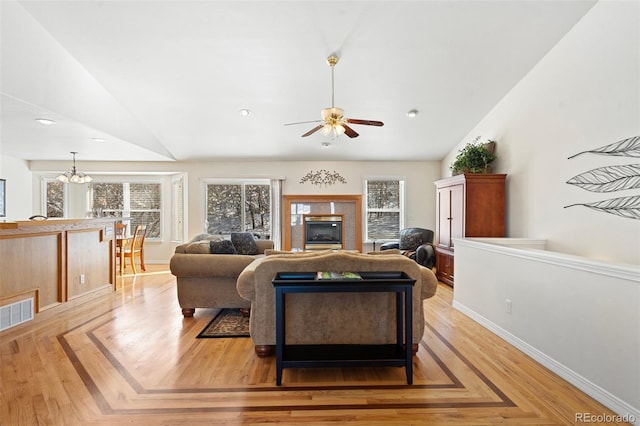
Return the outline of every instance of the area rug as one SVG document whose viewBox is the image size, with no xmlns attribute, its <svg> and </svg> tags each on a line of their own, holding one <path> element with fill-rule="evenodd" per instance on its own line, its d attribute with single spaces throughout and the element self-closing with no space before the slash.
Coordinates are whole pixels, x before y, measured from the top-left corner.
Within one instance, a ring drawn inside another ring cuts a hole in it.
<svg viewBox="0 0 640 426">
<path fill-rule="evenodd" d="M 242 337 L 249 337 L 249 317 L 242 316 L 240 309 L 222 309 L 197 336 L 197 338 L 219 338 Z"/>
</svg>

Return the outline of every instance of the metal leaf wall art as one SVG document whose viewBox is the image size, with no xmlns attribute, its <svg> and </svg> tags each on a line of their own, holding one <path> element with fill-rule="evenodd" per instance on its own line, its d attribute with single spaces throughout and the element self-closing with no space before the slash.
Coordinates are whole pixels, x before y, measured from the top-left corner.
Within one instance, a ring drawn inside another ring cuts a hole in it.
<svg viewBox="0 0 640 426">
<path fill-rule="evenodd" d="M 640 188 L 640 164 L 630 164 L 628 165 L 617 165 L 601 167 L 584 172 L 568 180 L 567 184 L 574 185 L 592 192 L 605 193 Z M 569 205 L 564 207 L 583 206 L 598 211 L 632 219 L 640 220 L 640 195 L 615 198 L 591 203 L 578 203 Z M 595 149 L 581 152 L 570 157 L 570 159 L 582 154 L 589 153 L 612 156 L 640 157 L 640 135 Z"/>
<path fill-rule="evenodd" d="M 582 173 L 568 180 L 567 183 L 577 186 L 589 191 L 596 192 L 611 192 L 637 188 L 640 188 L 640 164 L 630 164 L 632 165 L 608 166 L 595 169 Z"/>
<path fill-rule="evenodd" d="M 597 211 L 613 214 L 624 217 L 634 219 L 640 219 L 640 196 L 631 196 L 627 197 L 616 198 L 592 203 L 582 203 L 566 206 L 564 208 L 578 205 L 587 207 Z"/>
<path fill-rule="evenodd" d="M 308 173 L 300 180 L 300 184 L 308 182 L 318 186 L 322 185 L 326 186 L 331 185 L 338 183 L 346 184 L 347 180 L 334 170 L 332 173 L 323 169 L 316 172 L 312 171 Z"/>
<path fill-rule="evenodd" d="M 569 157 L 571 159 L 586 153 L 591 153 L 604 155 L 617 156 L 640 157 L 640 136 L 636 136 L 631 138 L 626 139 L 592 150 L 584 151 Z"/>
</svg>

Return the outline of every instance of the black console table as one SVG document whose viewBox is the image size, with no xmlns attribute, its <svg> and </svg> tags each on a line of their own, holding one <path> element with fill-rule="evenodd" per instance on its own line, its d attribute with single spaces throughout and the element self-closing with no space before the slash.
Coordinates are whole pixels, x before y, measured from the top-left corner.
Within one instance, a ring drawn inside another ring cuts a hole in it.
<svg viewBox="0 0 640 426">
<path fill-rule="evenodd" d="M 412 290 L 415 280 L 403 272 L 358 272 L 362 279 L 316 279 L 317 272 L 279 272 L 272 282 L 276 292 L 276 385 L 281 385 L 283 368 L 391 366 L 405 366 L 407 383 L 412 385 Z M 340 293 L 344 292 L 396 292 L 396 344 L 325 344 L 287 345 L 285 333 L 285 306 L 287 293 Z"/>
</svg>

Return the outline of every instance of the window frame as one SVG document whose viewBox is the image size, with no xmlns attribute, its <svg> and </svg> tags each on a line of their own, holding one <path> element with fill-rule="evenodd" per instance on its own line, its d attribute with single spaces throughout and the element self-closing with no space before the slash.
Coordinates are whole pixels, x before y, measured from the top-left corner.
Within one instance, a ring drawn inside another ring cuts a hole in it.
<svg viewBox="0 0 640 426">
<path fill-rule="evenodd" d="M 371 239 L 369 235 L 369 212 L 398 212 L 399 214 L 398 232 L 405 227 L 406 203 L 405 190 L 406 192 L 406 178 L 402 176 L 368 176 L 363 179 L 363 186 L 364 204 L 363 213 L 364 237 L 365 243 L 381 242 L 382 243 L 390 241 L 397 241 L 399 238 L 376 239 L 378 238 Z M 399 181 L 399 205 L 398 209 L 370 209 L 368 201 L 369 196 L 368 187 L 368 182 L 377 182 L 380 181 Z"/>
<path fill-rule="evenodd" d="M 68 218 L 69 214 L 69 190 L 68 184 L 58 181 L 55 177 L 51 177 L 43 176 L 41 179 L 41 197 L 40 214 L 48 217 L 48 202 L 48 194 L 47 187 L 49 183 L 59 183 L 63 185 L 63 195 L 62 206 L 63 214 L 62 218 Z"/>
<path fill-rule="evenodd" d="M 133 176 L 129 175 L 125 176 L 113 176 L 95 177 L 91 183 L 87 185 L 85 197 L 85 211 L 91 211 L 91 200 L 90 198 L 92 185 L 97 184 L 148 184 L 159 185 L 159 209 L 137 210 L 126 209 L 128 204 L 130 208 L 130 198 L 127 204 L 127 198 L 131 192 L 125 190 L 123 212 L 121 217 L 126 219 L 127 223 L 130 219 L 130 212 L 138 212 L 142 211 L 147 212 L 159 212 L 159 234 L 156 238 L 148 235 L 145 236 L 145 241 L 160 242 L 164 240 L 165 205 L 164 195 L 165 197 L 165 181 L 162 176 L 155 178 L 147 176 Z M 129 229 L 128 233 L 133 234 L 134 229 Z M 110 209 L 106 211 L 120 211 L 118 210 Z M 126 216 L 125 212 L 129 212 Z"/>
<path fill-rule="evenodd" d="M 208 233 L 209 226 L 208 215 L 208 185 L 241 185 L 241 192 L 242 214 L 241 221 L 242 229 L 245 229 L 246 221 L 246 197 L 245 186 L 250 185 L 265 185 L 269 187 L 269 195 L 270 199 L 269 206 L 269 215 L 270 233 L 272 239 L 274 231 L 273 204 L 273 193 L 272 180 L 268 178 L 207 178 L 202 180 L 203 208 L 203 232 Z M 224 236 L 228 236 L 231 234 L 221 234 Z M 252 232 L 250 231 L 239 231 L 242 232 Z"/>
</svg>

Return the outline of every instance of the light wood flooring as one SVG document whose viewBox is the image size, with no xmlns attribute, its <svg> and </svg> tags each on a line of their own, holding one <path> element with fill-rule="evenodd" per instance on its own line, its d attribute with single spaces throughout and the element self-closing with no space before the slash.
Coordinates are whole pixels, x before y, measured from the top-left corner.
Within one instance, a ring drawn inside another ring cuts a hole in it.
<svg viewBox="0 0 640 426">
<path fill-rule="evenodd" d="M 194 318 L 183 319 L 176 298 L 175 279 L 164 266 L 150 265 L 146 274 L 118 276 L 117 292 L 106 291 L 39 313 L 35 320 L 0 333 L 1 425 L 196 425 L 281 423 L 290 425 L 313 424 L 393 425 L 446 424 L 471 425 L 551 425 L 576 423 L 576 413 L 613 414 L 609 410 L 451 307 L 452 290 L 441 284 L 435 297 L 425 301 L 426 325 L 424 337 L 414 361 L 414 385 L 408 386 L 403 368 L 284 369 L 283 386 L 275 387 L 275 358 L 256 358 L 250 338 L 196 339 L 196 335 L 206 326 L 215 311 L 198 308 Z"/>
</svg>

